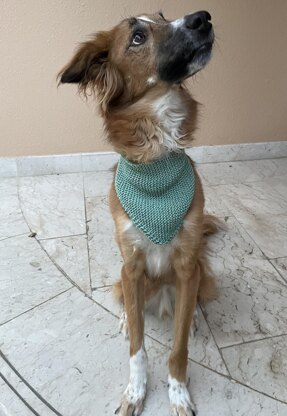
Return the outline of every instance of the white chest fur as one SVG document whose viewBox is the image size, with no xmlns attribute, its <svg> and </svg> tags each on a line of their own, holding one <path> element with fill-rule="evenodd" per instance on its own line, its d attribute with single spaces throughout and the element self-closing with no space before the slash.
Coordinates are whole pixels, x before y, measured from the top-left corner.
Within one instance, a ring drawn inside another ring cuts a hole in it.
<svg viewBox="0 0 287 416">
<path fill-rule="evenodd" d="M 131 220 L 127 220 L 124 226 L 124 231 L 128 236 L 132 245 L 133 245 L 135 249 L 141 249 L 145 255 L 146 261 L 146 269 L 148 276 L 154 278 L 159 276 L 167 272 L 170 268 L 170 257 L 174 249 L 176 242 L 176 236 L 169 244 L 161 245 L 155 244 L 148 239 L 143 232 L 136 227 Z"/>
<path fill-rule="evenodd" d="M 182 124 L 186 117 L 186 109 L 181 96 L 176 89 L 172 89 L 164 95 L 153 102 L 152 108 L 158 120 L 161 133 L 161 138 L 163 146 L 170 151 L 175 151 L 181 147 L 179 143 L 180 139 L 183 137 L 182 128 L 181 130 Z"/>
</svg>

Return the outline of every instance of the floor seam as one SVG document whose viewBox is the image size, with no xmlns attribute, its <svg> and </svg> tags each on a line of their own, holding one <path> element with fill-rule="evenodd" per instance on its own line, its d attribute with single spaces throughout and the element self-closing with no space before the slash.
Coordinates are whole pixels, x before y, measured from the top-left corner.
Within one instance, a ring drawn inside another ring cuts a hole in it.
<svg viewBox="0 0 287 416">
<path fill-rule="evenodd" d="M 39 307 L 40 306 L 45 304 L 56 298 L 61 295 L 69 291 L 75 287 L 73 286 L 72 286 L 60 292 L 46 300 L 30 308 L 8 320 L 2 323 L 0 323 L 0 327 L 11 322 L 12 321 L 29 312 Z"/>
<path fill-rule="evenodd" d="M 206 318 L 205 315 L 204 311 L 201 305 L 199 304 L 200 309 L 203 317 L 209 330 L 213 340 L 216 346 L 223 363 L 227 371 L 229 376 L 231 377 L 231 374 L 228 367 L 226 362 L 224 358 L 221 350 L 217 343 L 216 339 L 210 326 L 209 323 Z"/>
<path fill-rule="evenodd" d="M 0 355 L 6 363 L 12 370 L 30 390 L 34 393 L 36 397 L 40 400 L 52 411 L 58 416 L 64 416 L 59 412 L 34 389 L 24 378 L 12 364 L 1 350 L 0 351 Z"/>
<path fill-rule="evenodd" d="M 24 404 L 35 416 L 41 416 L 25 399 L 21 396 L 13 386 L 0 371 L 0 377 L 4 382 L 13 392 Z"/>
<path fill-rule="evenodd" d="M 273 264 L 271 260 L 275 260 L 273 259 L 271 259 L 267 258 L 268 261 L 274 269 L 280 276 L 284 281 L 286 283 L 287 283 L 287 279 L 279 269 L 277 269 L 276 265 Z M 283 258 L 285 258 L 284 256 Z"/>
<path fill-rule="evenodd" d="M 225 374 L 221 373 L 194 360 L 195 359 L 188 358 L 189 361 L 194 363 L 228 380 L 232 382 L 240 385 L 259 394 L 267 397 L 275 401 L 275 402 L 279 402 L 287 406 L 287 402 L 281 400 L 273 397 L 250 386 L 232 377 Z M 171 347 L 169 347 L 159 341 L 151 336 L 145 333 L 146 336 L 161 345 L 171 350 Z"/>
<path fill-rule="evenodd" d="M 73 237 L 79 237 L 87 235 L 85 233 L 81 233 L 79 234 L 75 234 L 59 236 L 52 237 L 42 238 L 37 237 L 38 241 L 57 240 L 55 239 L 57 239 Z"/>
<path fill-rule="evenodd" d="M 29 232 L 24 232 L 26 233 L 17 234 L 15 235 L 2 238 L 0 238 L 0 242 L 5 241 L 8 239 L 10 239 L 26 235 L 29 235 Z"/>
<path fill-rule="evenodd" d="M 231 348 L 248 344 L 253 344 L 251 343 L 259 342 L 263 341 L 277 338 L 287 336 L 287 333 L 283 333 L 283 334 L 276 335 L 264 337 L 265 338 L 260 338 L 258 339 L 241 342 L 237 344 L 232 344 L 227 346 L 219 347 L 221 350 Z"/>
<path fill-rule="evenodd" d="M 87 235 L 86 243 L 87 247 L 88 265 L 89 278 L 90 286 L 90 290 L 92 293 L 92 279 L 91 274 L 90 257 L 89 240 L 88 235 L 89 237 L 89 228 L 87 214 L 86 191 L 85 193 L 85 177 L 84 174 L 82 178 L 83 180 L 83 189 L 84 207 L 85 222 L 86 228 L 86 237 Z"/>
</svg>

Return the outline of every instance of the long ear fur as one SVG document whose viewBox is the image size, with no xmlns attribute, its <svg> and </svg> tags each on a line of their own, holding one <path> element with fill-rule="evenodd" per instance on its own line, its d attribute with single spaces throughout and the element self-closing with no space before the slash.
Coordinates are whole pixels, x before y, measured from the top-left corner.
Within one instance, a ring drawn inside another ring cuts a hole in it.
<svg viewBox="0 0 287 416">
<path fill-rule="evenodd" d="M 121 75 L 117 69 L 113 66 L 109 60 L 109 51 L 112 34 L 111 32 L 99 32 L 92 40 L 82 43 L 71 60 L 58 74 L 59 84 L 64 83 L 77 83 L 80 92 L 87 96 L 88 89 L 97 94 L 102 112 L 108 111 L 108 107 L 120 96 L 123 91 L 123 80 Z"/>
</svg>

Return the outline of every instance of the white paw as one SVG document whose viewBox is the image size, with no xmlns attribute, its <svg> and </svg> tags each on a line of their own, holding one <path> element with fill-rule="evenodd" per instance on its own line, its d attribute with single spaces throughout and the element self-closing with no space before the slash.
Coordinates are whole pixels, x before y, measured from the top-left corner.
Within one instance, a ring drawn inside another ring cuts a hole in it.
<svg viewBox="0 0 287 416">
<path fill-rule="evenodd" d="M 119 332 L 122 333 L 125 339 L 128 339 L 129 337 L 128 329 L 127 316 L 125 311 L 123 311 L 120 317 L 119 326 Z"/>
<path fill-rule="evenodd" d="M 147 386 L 147 355 L 145 349 L 143 345 L 139 351 L 135 355 L 130 358 L 130 380 L 128 385 L 122 397 L 120 407 L 114 412 L 120 416 L 138 416 L 142 413 Z"/>
<path fill-rule="evenodd" d="M 193 318 L 193 319 L 189 334 L 191 338 L 194 338 L 199 328 L 199 315 L 197 309 L 194 311 Z"/>
<path fill-rule="evenodd" d="M 172 416 L 196 416 L 196 408 L 190 397 L 188 390 L 185 383 L 179 382 L 175 379 L 170 376 L 168 378 L 169 388 L 170 410 Z"/>
<path fill-rule="evenodd" d="M 146 384 L 136 385 L 136 386 L 131 383 L 129 383 L 122 397 L 120 406 L 115 413 L 119 416 L 138 416 L 142 413 L 143 409 L 144 402 L 146 394 Z"/>
</svg>

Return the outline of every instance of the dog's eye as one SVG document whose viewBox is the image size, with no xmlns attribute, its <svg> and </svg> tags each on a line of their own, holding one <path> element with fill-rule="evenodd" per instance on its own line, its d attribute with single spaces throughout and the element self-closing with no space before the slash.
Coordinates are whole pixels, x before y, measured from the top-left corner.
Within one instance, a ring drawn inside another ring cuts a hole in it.
<svg viewBox="0 0 287 416">
<path fill-rule="evenodd" d="M 132 40 L 132 44 L 133 46 L 137 46 L 142 44 L 144 43 L 146 38 L 144 33 L 139 31 L 138 31 L 134 33 Z"/>
</svg>

